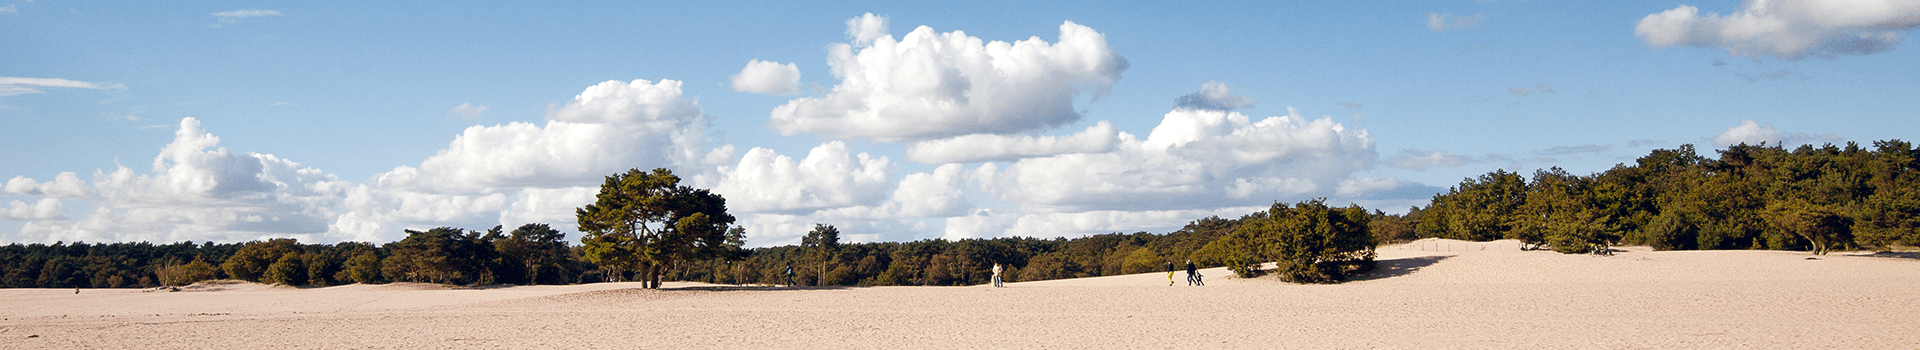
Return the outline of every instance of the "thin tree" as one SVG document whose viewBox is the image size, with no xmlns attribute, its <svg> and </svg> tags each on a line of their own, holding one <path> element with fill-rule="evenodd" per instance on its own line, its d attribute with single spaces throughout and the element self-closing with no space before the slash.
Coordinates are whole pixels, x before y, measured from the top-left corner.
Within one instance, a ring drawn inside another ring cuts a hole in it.
<svg viewBox="0 0 1920 350">
<path fill-rule="evenodd" d="M 834 226 L 815 223 L 815 228 L 803 237 L 802 248 L 806 250 L 816 266 L 818 273 L 817 285 L 826 285 L 826 273 L 830 267 L 832 258 L 839 247 L 839 231 Z"/>
</svg>

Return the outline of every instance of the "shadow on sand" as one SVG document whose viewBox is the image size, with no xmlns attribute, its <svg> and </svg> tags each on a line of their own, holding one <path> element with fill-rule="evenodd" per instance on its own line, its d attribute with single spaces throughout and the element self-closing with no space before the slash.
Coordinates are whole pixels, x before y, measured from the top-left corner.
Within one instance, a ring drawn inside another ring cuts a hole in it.
<svg viewBox="0 0 1920 350">
<path fill-rule="evenodd" d="M 1887 258 L 1910 259 L 1920 260 L 1920 251 L 1902 251 L 1898 252 L 1892 251 L 1881 251 L 1870 254 L 1857 255 L 1860 256 L 1882 258 Z"/>
<path fill-rule="evenodd" d="M 702 285 L 698 286 L 670 287 L 660 288 L 664 290 L 703 291 L 789 291 L 812 290 L 836 290 L 862 288 L 857 286 L 793 286 L 795 287 L 781 286 L 747 285 Z"/>
<path fill-rule="evenodd" d="M 1430 266 L 1442 260 L 1452 257 L 1451 255 L 1413 257 L 1377 261 L 1376 269 L 1372 272 L 1363 275 L 1353 276 L 1349 281 L 1363 281 L 1389 278 L 1407 275 L 1425 267 Z"/>
</svg>

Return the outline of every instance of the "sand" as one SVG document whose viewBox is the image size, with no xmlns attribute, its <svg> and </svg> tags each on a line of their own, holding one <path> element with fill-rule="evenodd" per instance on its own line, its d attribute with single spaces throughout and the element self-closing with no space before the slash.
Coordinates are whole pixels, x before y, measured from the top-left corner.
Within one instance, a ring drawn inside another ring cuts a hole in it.
<svg viewBox="0 0 1920 350">
<path fill-rule="evenodd" d="M 1381 248 L 1382 271 L 1340 285 L 1292 285 L 1270 279 L 1234 279 L 1223 269 L 1205 269 L 1208 287 L 1167 286 L 1165 273 L 1064 280 L 1008 283 L 1007 287 L 909 287 L 777 288 L 669 282 L 663 290 L 644 290 L 631 283 L 462 289 L 419 284 L 363 285 L 311 288 L 233 284 L 179 291 L 126 289 L 0 289 L 0 349 L 121 348 L 756 348 L 1447 348 L 1916 348 L 1920 337 L 1920 259 L 1833 255 L 1810 260 L 1807 253 L 1764 251 L 1655 252 L 1631 246 L 1611 257 L 1518 251 L 1512 241 L 1485 243 L 1426 240 Z"/>
</svg>

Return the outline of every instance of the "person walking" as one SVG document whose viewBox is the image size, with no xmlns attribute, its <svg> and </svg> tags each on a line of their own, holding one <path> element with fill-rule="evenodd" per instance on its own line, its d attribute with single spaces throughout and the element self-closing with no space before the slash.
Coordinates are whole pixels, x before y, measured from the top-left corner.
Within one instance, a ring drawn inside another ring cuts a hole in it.
<svg viewBox="0 0 1920 350">
<path fill-rule="evenodd" d="M 785 265 L 785 270 L 784 274 L 786 278 L 786 286 L 790 288 L 794 286 L 794 282 L 793 279 L 795 274 L 790 264 Z"/>
<path fill-rule="evenodd" d="M 1175 267 L 1172 262 L 1169 261 L 1165 263 L 1165 270 L 1167 274 L 1169 282 L 1169 286 L 1174 286 L 1174 279 Z"/>
<path fill-rule="evenodd" d="M 1002 276 L 1002 272 L 1003 270 L 1000 264 L 995 263 L 992 268 L 992 280 L 994 287 L 1004 287 Z"/>
<path fill-rule="evenodd" d="M 1186 262 L 1187 279 L 1190 286 L 1196 286 L 1194 285 L 1204 286 L 1203 282 L 1195 264 L 1189 259 Z"/>
</svg>

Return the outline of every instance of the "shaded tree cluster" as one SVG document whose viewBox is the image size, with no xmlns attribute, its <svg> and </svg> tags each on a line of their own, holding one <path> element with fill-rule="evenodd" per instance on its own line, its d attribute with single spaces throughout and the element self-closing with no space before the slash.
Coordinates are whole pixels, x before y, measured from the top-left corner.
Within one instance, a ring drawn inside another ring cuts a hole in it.
<svg viewBox="0 0 1920 350">
<path fill-rule="evenodd" d="M 568 246 L 563 234 L 545 224 L 528 224 L 505 234 L 499 226 L 484 233 L 444 227 L 423 231 L 407 230 L 408 238 L 380 246 L 362 242 L 345 242 L 334 244 L 304 244 L 289 238 L 226 244 L 186 242 L 161 245 L 142 243 L 87 244 L 82 242 L 46 244 L 11 244 L 0 248 L 0 287 L 23 288 L 105 288 L 179 286 L 214 279 L 230 279 L 298 286 L 326 286 L 359 283 L 420 282 L 455 284 L 561 284 L 582 282 L 585 272 L 597 267 L 579 262 L 576 249 Z"/>
</svg>

